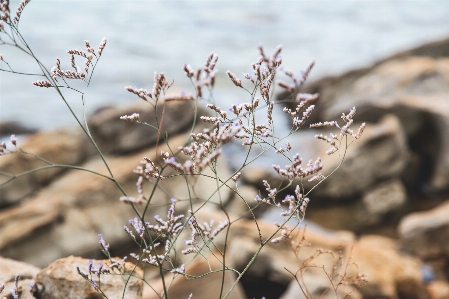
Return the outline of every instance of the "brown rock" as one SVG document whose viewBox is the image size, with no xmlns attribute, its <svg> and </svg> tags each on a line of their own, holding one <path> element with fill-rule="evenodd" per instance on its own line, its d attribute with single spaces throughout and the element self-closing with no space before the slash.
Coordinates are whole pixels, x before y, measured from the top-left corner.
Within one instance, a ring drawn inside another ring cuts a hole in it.
<svg viewBox="0 0 449 299">
<path fill-rule="evenodd" d="M 98 298 L 104 298 L 101 294 L 93 288 L 91 283 L 78 274 L 76 268 L 78 265 L 81 271 L 88 273 L 88 266 L 89 260 L 71 256 L 66 258 L 60 259 L 54 262 L 44 269 L 39 272 L 36 277 L 36 282 L 44 286 L 44 290 L 41 295 L 41 299 L 52 299 L 69 298 L 73 299 Z M 100 281 L 101 291 L 110 299 L 116 298 L 117 299 L 125 297 L 125 298 L 138 299 L 142 298 L 143 281 L 137 278 L 142 277 L 143 272 L 137 268 L 134 273 L 135 277 L 129 279 L 126 285 L 126 290 L 124 294 L 125 283 L 123 277 L 119 275 L 107 274 L 102 274 Z M 96 259 L 93 263 L 94 267 L 99 267 L 100 262 L 106 264 L 110 263 L 109 260 L 98 261 Z M 134 267 L 129 263 L 125 266 L 128 271 Z M 93 279 L 98 279 L 95 274 Z M 125 274 L 124 278 L 129 278 Z"/>
<path fill-rule="evenodd" d="M 369 281 L 365 286 L 360 289 L 364 297 L 369 298 L 427 298 L 424 285 L 422 280 L 421 263 L 418 259 L 405 255 L 397 249 L 397 246 L 393 240 L 384 237 L 376 236 L 363 236 L 353 247 L 351 255 L 358 266 L 359 271 L 363 273 L 368 277 Z"/>
<path fill-rule="evenodd" d="M 65 131 L 59 130 L 39 133 L 29 136 L 24 143 L 18 139 L 18 147 L 27 152 L 38 156 L 54 164 L 77 165 L 87 158 L 86 138 L 78 132 L 72 131 Z M 43 186 L 56 178 L 68 168 L 61 167 L 50 167 L 50 168 L 29 173 L 21 177 L 13 179 L 1 187 L 0 198 L 0 207 L 6 206 L 16 203 L 32 192 L 36 191 Z M 5 173 L 16 175 L 41 167 L 49 167 L 49 165 L 31 155 L 19 154 L 14 153 L 6 155 L 0 157 L 0 170 Z M 8 180 L 8 176 L 2 176 L 2 184 Z"/>
<path fill-rule="evenodd" d="M 398 231 L 400 236 L 400 242 L 402 246 L 406 251 L 416 255 L 425 260 L 432 259 L 445 258 L 447 261 L 447 257 L 449 250 L 449 238 L 447 237 L 449 234 L 449 200 L 431 210 L 412 213 L 404 217 L 401 221 L 398 227 Z"/>
<path fill-rule="evenodd" d="M 429 299 L 449 299 L 449 284 L 445 281 L 440 281 L 442 280 L 438 281 L 434 281 L 428 284 L 427 287 L 427 291 L 429 295 Z"/>
</svg>

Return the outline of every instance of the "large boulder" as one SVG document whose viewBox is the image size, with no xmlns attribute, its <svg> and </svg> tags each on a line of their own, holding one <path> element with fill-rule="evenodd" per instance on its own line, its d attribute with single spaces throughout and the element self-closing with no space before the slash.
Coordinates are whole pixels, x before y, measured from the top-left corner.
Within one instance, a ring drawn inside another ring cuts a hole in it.
<svg viewBox="0 0 449 299">
<path fill-rule="evenodd" d="M 405 251 L 418 256 L 425 260 L 436 260 L 442 258 L 448 262 L 449 250 L 449 200 L 432 209 L 427 211 L 416 212 L 409 214 L 402 219 L 398 227 L 398 231 L 400 238 L 400 242 Z"/>
<path fill-rule="evenodd" d="M 308 91 L 315 92 L 320 92 L 320 101 L 317 105 L 317 110 L 322 113 L 317 118 L 322 121 L 333 119 L 351 107 L 356 106 L 359 118 L 371 122 L 376 122 L 379 118 L 388 113 L 395 114 L 399 119 L 405 131 L 410 149 L 418 158 L 415 168 L 415 176 L 409 179 L 409 186 L 421 192 L 444 192 L 449 191 L 449 139 L 447 132 L 447 128 L 449 124 L 449 103 L 447 99 L 449 92 L 449 58 L 416 57 L 402 55 L 402 56 L 385 60 L 368 69 L 350 72 L 339 77 L 323 79 L 310 85 Z"/>
<path fill-rule="evenodd" d="M 89 260 L 71 256 L 69 257 L 57 260 L 39 272 L 36 277 L 36 282 L 44 287 L 40 295 L 40 299 L 58 299 L 63 298 L 78 299 L 93 298 L 97 299 L 104 298 L 102 294 L 93 288 L 92 283 L 83 278 L 77 271 L 77 267 L 86 274 L 90 275 L 88 270 L 89 266 Z M 113 272 L 110 274 L 102 274 L 99 280 L 96 274 L 93 274 L 91 278 L 97 280 L 101 290 L 107 298 L 114 299 L 128 298 L 133 299 L 142 299 L 143 281 L 140 279 L 144 273 L 138 268 L 135 269 L 130 262 L 125 265 L 125 272 L 129 273 L 134 268 L 133 276 L 128 279 L 128 275 L 118 275 Z M 101 262 L 105 266 L 111 263 L 109 260 L 95 260 L 91 262 L 95 268 L 99 268 Z"/>
</svg>

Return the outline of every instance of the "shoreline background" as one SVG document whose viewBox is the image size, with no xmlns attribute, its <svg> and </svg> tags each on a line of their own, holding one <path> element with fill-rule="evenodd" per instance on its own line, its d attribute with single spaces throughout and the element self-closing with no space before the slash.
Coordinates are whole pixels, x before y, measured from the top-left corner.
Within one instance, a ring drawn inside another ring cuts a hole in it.
<svg viewBox="0 0 449 299">
<path fill-rule="evenodd" d="M 317 62 L 308 82 L 320 77 L 339 74 L 352 69 L 362 67 L 400 51 L 449 36 L 449 1 L 222 1 L 218 2 L 200 1 L 45 1 L 31 1 L 24 11 L 20 23 L 20 29 L 36 54 L 49 69 L 53 66 L 56 57 L 61 58 L 63 69 L 70 69 L 68 49 L 83 48 L 86 39 L 96 48 L 104 35 L 107 39 L 107 46 L 95 72 L 91 86 L 86 91 L 86 111 L 88 116 L 101 107 L 111 105 L 125 105 L 138 99 L 123 88 L 128 85 L 151 89 L 153 73 L 164 71 L 167 77 L 176 80 L 172 90 L 191 90 L 190 85 L 182 70 L 182 65 L 186 63 L 195 67 L 203 64 L 211 50 L 219 55 L 217 83 L 215 93 L 219 106 L 225 108 L 234 103 L 248 100 L 245 93 L 235 88 L 225 74 L 226 69 L 240 75 L 251 70 L 250 64 L 258 58 L 257 46 L 262 43 L 267 53 L 271 53 L 278 44 L 283 44 L 283 66 L 297 73 L 312 61 Z M 30 83 L 41 78 L 0 72 L 0 122 L 13 121 L 38 129 L 73 127 L 76 123 L 64 104 L 53 90 L 34 87 Z M 16 71 L 38 72 L 31 58 L 22 55 L 10 47 L 2 46 L 0 52 Z M 66 90 L 66 97 L 78 115 L 83 115 L 80 94 Z M 15 8 L 19 2 L 13 1 L 10 8 Z"/>
</svg>

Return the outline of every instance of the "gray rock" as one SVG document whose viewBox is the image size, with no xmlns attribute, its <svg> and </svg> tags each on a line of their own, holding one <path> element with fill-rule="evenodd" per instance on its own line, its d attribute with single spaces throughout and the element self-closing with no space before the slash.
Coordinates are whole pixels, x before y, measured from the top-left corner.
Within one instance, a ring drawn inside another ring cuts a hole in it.
<svg viewBox="0 0 449 299">
<path fill-rule="evenodd" d="M 146 125 L 120 120 L 120 116 L 129 115 L 136 113 L 140 114 L 141 121 L 149 124 L 155 127 L 159 126 L 162 115 L 163 105 L 161 104 L 157 106 L 158 112 L 156 117 L 154 108 L 148 103 L 141 101 L 125 107 L 108 107 L 100 110 L 89 118 L 88 124 L 92 135 L 100 148 L 103 152 L 111 154 L 121 154 L 134 152 L 153 145 L 156 143 L 158 133 L 156 129 Z M 180 132 L 191 129 L 194 119 L 194 102 L 170 102 L 166 105 L 161 134 L 167 133 L 169 137 Z M 200 115 L 204 115 L 204 111 L 200 109 Z M 162 140 L 163 134 L 160 140 Z"/>
<path fill-rule="evenodd" d="M 5 136 L 13 134 L 18 135 L 25 134 L 29 134 L 36 133 L 38 130 L 35 128 L 31 128 L 23 125 L 18 122 L 12 121 L 8 121 L 10 122 L 0 122 L 0 136 L 4 135 Z"/>
<path fill-rule="evenodd" d="M 390 215 L 402 207 L 403 207 L 407 200 L 406 191 L 404 187 L 400 181 L 396 179 L 378 184 L 364 194 L 361 201 L 361 210 L 357 218 L 359 222 L 362 226 L 369 226 L 381 224 L 382 220 L 386 215 Z"/>
<path fill-rule="evenodd" d="M 447 254 L 449 251 L 449 201 L 447 201 L 431 210 L 411 213 L 402 219 L 398 227 L 398 232 L 400 236 L 400 242 L 405 251 L 416 255 L 425 260 L 443 258 L 447 261 Z"/>
</svg>

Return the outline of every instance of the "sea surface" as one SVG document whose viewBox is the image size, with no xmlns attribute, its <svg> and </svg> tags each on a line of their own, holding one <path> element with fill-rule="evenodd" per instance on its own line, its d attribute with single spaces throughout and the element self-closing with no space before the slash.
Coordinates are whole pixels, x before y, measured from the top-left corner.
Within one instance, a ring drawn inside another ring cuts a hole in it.
<svg viewBox="0 0 449 299">
<path fill-rule="evenodd" d="M 267 53 L 271 53 L 279 43 L 283 45 L 283 63 L 286 68 L 298 73 L 312 61 L 317 62 L 310 79 L 333 74 L 338 74 L 353 68 L 364 66 L 396 52 L 449 36 L 449 0 L 399 1 L 344 1 L 340 0 L 318 1 L 183 1 L 85 0 L 32 0 L 24 10 L 19 27 L 23 36 L 41 62 L 49 69 L 54 65 L 56 57 L 61 58 L 63 69 L 71 69 L 67 49 L 84 48 L 84 40 L 88 40 L 96 48 L 103 37 L 107 37 L 107 44 L 89 87 L 74 83 L 75 88 L 85 91 L 85 111 L 87 116 L 100 107 L 108 105 L 124 105 L 138 99 L 123 88 L 128 85 L 151 89 L 154 71 L 164 72 L 169 79 L 174 79 L 174 89 L 190 91 L 191 87 L 182 70 L 183 64 L 202 65 L 210 52 L 219 54 L 218 68 L 222 75 L 218 76 L 215 97 L 221 108 L 228 108 L 233 103 L 249 100 L 248 95 L 232 85 L 224 72 L 230 70 L 239 76 L 251 70 L 250 64 L 258 58 L 257 45 L 263 44 Z M 42 78 L 0 72 L 0 122 L 14 120 L 36 128 L 45 129 L 76 126 L 67 107 L 53 89 L 32 87 L 31 82 Z M 20 72 L 38 72 L 35 61 L 11 46 L 0 45 L 0 53 L 13 69 Z M 83 106 L 79 93 L 65 89 L 66 99 L 78 115 L 83 116 Z M 13 14 L 19 2 L 14 0 L 11 4 Z M 5 69 L 6 65 L 0 61 L 0 67 Z"/>
</svg>

